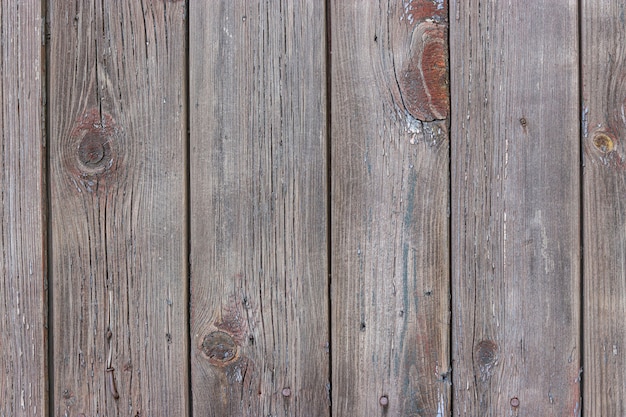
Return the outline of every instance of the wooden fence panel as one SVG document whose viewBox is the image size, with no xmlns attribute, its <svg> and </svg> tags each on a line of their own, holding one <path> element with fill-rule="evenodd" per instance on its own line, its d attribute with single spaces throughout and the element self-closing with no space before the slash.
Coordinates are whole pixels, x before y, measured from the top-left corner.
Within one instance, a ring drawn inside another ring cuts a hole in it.
<svg viewBox="0 0 626 417">
<path fill-rule="evenodd" d="M 334 416 L 371 416 L 448 415 L 450 410 L 449 315 L 449 176 L 447 36 L 447 2 L 424 0 L 405 2 L 353 2 L 337 0 L 331 2 L 332 98 L 331 104 L 332 248 L 332 392 Z"/>
<path fill-rule="evenodd" d="M 626 103 L 626 32 L 624 24 L 624 3 L 612 0 L 595 1 L 583 0 L 582 5 L 582 68 L 583 90 L 582 131 L 584 155 L 584 181 L 583 185 L 584 219 L 584 277 L 583 286 L 584 314 L 584 395 L 585 416 L 621 416 L 626 415 L 626 286 L 626 182 L 623 139 L 626 132 L 626 117 L 624 107 Z"/>
<path fill-rule="evenodd" d="M 580 413 L 580 205 L 579 110 L 577 2 L 571 0 L 510 2 L 453 0 L 451 10 L 452 169 L 452 311 L 455 415 L 480 416 L 522 415 L 562 416 Z"/>
<path fill-rule="evenodd" d="M 188 410 L 187 254 L 185 190 L 186 167 L 185 20 L 184 2 L 143 1 L 120 2 L 105 0 L 92 2 L 76 1 L 50 1 L 47 19 L 50 25 L 49 82 L 52 271 L 53 355 L 53 386 L 54 416 L 185 416 Z"/>
<path fill-rule="evenodd" d="M 192 0 L 190 7 L 191 241 L 191 302 L 193 410 L 196 416 L 329 416 L 329 369 L 327 231 L 327 169 L 325 31 L 323 2 L 302 0 L 277 2 L 237 0 L 215 4 Z"/>
<path fill-rule="evenodd" d="M 43 68 L 42 3 L 36 0 L 24 3 L 2 0 L 0 6 L 0 243 L 0 416 L 47 416 L 47 334 L 46 329 L 47 313 L 45 233 L 44 128 L 43 93 Z"/>
</svg>

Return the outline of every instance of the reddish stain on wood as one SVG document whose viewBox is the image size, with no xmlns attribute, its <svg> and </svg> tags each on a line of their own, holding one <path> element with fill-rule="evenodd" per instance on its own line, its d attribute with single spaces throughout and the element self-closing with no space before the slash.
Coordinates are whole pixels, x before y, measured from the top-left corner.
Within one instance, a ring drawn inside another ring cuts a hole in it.
<svg viewBox="0 0 626 417">
<path fill-rule="evenodd" d="M 410 54 L 402 64 L 400 71 L 396 74 L 400 90 L 402 102 L 407 112 L 415 118 L 422 121 L 430 121 L 447 119 L 449 112 L 448 51 L 447 32 L 447 2 L 443 0 L 436 1 L 428 0 L 414 0 L 404 5 L 402 19 L 411 35 Z"/>
<path fill-rule="evenodd" d="M 425 21 L 420 23 L 413 34 L 411 49 L 413 53 L 400 73 L 398 81 L 403 102 L 407 111 L 418 120 L 427 121 L 446 119 L 449 113 L 449 96 L 446 29 L 446 25 L 432 21 Z"/>
</svg>

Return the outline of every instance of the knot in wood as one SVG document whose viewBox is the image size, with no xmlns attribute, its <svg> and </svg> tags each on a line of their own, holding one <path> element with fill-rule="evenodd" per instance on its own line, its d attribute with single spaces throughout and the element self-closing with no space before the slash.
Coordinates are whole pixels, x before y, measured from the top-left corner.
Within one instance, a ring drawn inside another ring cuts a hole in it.
<svg viewBox="0 0 626 417">
<path fill-rule="evenodd" d="M 477 350 L 477 356 L 478 362 L 481 367 L 491 367 L 496 363 L 497 359 L 497 345 L 494 341 L 490 340 L 483 340 L 478 343 Z"/>
<path fill-rule="evenodd" d="M 233 360 L 237 356 L 238 348 L 236 343 L 230 335 L 221 331 L 214 331 L 205 336 L 201 346 L 201 350 L 211 363 L 218 365 L 224 365 Z"/>
<path fill-rule="evenodd" d="M 478 343 L 475 352 L 475 360 L 478 366 L 477 373 L 479 373 L 481 381 L 485 382 L 491 378 L 493 372 L 493 368 L 497 365 L 498 359 L 497 353 L 498 353 L 498 344 L 492 340 L 483 340 Z"/>
<path fill-rule="evenodd" d="M 65 159 L 67 163 L 67 168 L 73 175 L 81 180 L 88 176 L 91 180 L 103 178 L 113 171 L 119 164 L 119 155 L 114 155 L 115 143 L 118 138 L 119 132 L 111 115 L 107 113 L 101 113 L 98 109 L 92 108 L 77 119 L 70 135 L 69 147 L 67 149 L 68 155 Z"/>
<path fill-rule="evenodd" d="M 102 172 L 108 168 L 112 162 L 111 150 L 108 138 L 103 135 L 99 132 L 90 131 L 81 140 L 78 147 L 78 159 L 82 170 L 90 174 Z"/>
<path fill-rule="evenodd" d="M 599 132 L 594 135 L 593 139 L 593 143 L 596 148 L 601 152 L 605 154 L 612 152 L 614 148 L 614 140 L 610 135 L 605 132 Z"/>
</svg>

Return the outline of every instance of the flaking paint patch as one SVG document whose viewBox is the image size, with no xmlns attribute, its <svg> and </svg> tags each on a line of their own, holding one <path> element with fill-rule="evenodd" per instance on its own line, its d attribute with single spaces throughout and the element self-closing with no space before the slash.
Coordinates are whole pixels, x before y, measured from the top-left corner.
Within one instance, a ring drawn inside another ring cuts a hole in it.
<svg viewBox="0 0 626 417">
<path fill-rule="evenodd" d="M 587 108 L 583 102 L 582 111 L 582 123 L 583 135 L 586 139 L 588 136 L 588 115 L 589 111 L 588 106 Z"/>
</svg>

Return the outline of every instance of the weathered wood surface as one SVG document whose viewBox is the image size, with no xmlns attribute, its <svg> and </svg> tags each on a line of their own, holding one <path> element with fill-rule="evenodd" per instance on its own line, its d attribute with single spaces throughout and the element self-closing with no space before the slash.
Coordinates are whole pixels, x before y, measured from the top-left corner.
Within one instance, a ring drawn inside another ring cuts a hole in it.
<svg viewBox="0 0 626 417">
<path fill-rule="evenodd" d="M 626 187 L 624 138 L 626 133 L 626 117 L 624 108 L 626 104 L 626 34 L 623 2 L 610 0 L 596 1 L 583 0 L 582 5 L 582 69 L 583 91 L 582 130 L 584 157 L 583 201 L 584 205 L 584 255 L 583 308 L 585 341 L 584 350 L 584 416 L 626 416 L 626 292 L 626 206 L 624 202 Z"/>
<path fill-rule="evenodd" d="M 448 415 L 450 409 L 449 314 L 449 172 L 447 46 L 447 2 L 424 0 L 405 2 L 353 2 L 336 0 L 331 2 L 331 99 L 332 263 L 332 392 L 334 416 L 371 416 Z"/>
<path fill-rule="evenodd" d="M 240 0 L 215 4 L 192 0 L 190 7 L 191 243 L 191 303 L 193 414 L 199 416 L 329 416 L 329 369 L 327 233 L 327 168 L 325 32 L 323 3 L 314 1 L 289 1 L 273 2 Z"/>
<path fill-rule="evenodd" d="M 0 416 L 47 416 L 47 334 L 46 330 L 47 312 L 45 233 L 45 176 L 43 84 L 42 4 L 38 1 L 23 3 L 1 0 L 0 5 L 0 245 Z"/>
<path fill-rule="evenodd" d="M 576 1 L 530 2 L 466 1 L 454 0 L 450 8 L 452 125 L 452 310 L 454 381 L 454 414 L 460 416 L 498 416 L 505 415 L 552 416 L 579 415 L 580 411 L 580 185 L 578 53 L 577 5 Z"/>
<path fill-rule="evenodd" d="M 50 26 L 49 83 L 52 271 L 53 355 L 53 414 L 59 416 L 167 416 L 186 415 L 188 408 L 187 256 L 185 179 L 186 175 L 185 15 L 184 2 L 117 2 L 104 0 L 95 2 L 50 1 L 47 20 Z"/>
</svg>

